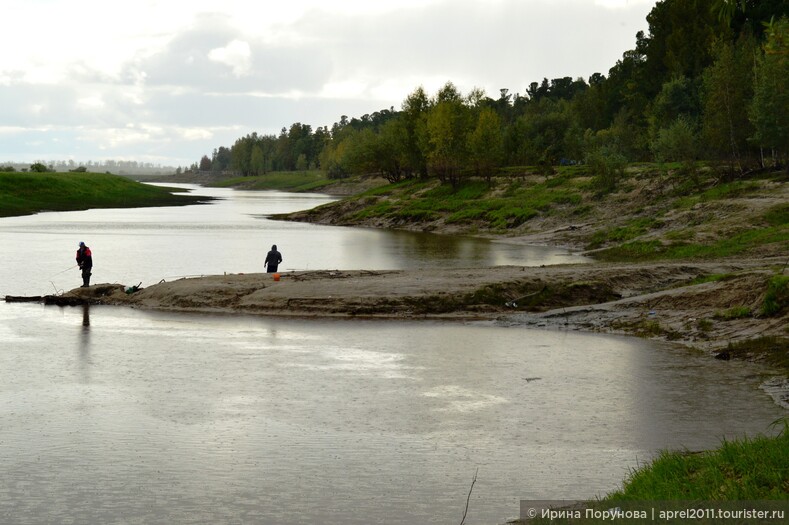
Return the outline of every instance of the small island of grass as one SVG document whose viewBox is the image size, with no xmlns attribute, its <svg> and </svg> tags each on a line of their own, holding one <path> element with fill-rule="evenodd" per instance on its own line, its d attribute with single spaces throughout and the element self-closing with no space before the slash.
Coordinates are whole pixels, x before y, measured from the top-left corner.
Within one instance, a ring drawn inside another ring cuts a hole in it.
<svg viewBox="0 0 789 525">
<path fill-rule="evenodd" d="M 207 198 L 174 193 L 181 190 L 140 183 L 124 177 L 109 174 L 91 173 L 63 173 L 5 172 L 0 174 L 0 217 L 28 215 L 44 211 L 73 211 L 94 208 L 120 208 L 187 205 L 205 202 Z"/>
</svg>

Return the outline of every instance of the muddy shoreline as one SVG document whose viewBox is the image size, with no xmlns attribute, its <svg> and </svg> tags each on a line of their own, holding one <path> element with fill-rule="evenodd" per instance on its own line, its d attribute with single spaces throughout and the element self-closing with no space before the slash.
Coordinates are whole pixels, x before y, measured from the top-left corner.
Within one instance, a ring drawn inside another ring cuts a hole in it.
<svg viewBox="0 0 789 525">
<path fill-rule="evenodd" d="M 323 316 L 404 319 L 442 318 L 494 320 L 506 324 L 637 335 L 650 338 L 673 341 L 712 352 L 734 342 L 759 336 L 787 336 L 788 314 L 765 318 L 758 314 L 769 278 L 780 271 L 781 260 L 745 259 L 733 261 L 655 263 L 600 263 L 538 267 L 507 266 L 482 268 L 375 271 L 345 271 L 337 270 L 285 272 L 277 282 L 268 274 L 241 274 L 208 276 L 163 282 L 128 294 L 124 285 L 102 284 L 72 290 L 64 294 L 28 299 L 59 305 L 105 304 L 157 310 L 310 317 Z M 753 315 L 728 318 L 723 313 L 735 307 L 748 309 Z M 712 276 L 724 276 L 706 282 Z"/>
</svg>

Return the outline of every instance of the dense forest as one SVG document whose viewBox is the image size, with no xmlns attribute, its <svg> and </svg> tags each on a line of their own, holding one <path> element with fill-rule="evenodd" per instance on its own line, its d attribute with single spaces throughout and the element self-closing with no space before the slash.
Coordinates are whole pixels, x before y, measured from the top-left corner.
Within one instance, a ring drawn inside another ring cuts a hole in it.
<svg viewBox="0 0 789 525">
<path fill-rule="evenodd" d="M 464 95 L 450 81 L 432 96 L 419 86 L 404 100 L 400 109 L 389 108 L 356 118 L 343 117 L 330 128 L 294 123 L 276 136 L 253 133 L 237 140 L 231 147 L 218 147 L 210 158 L 206 154 L 192 169 L 219 171 L 231 170 L 242 175 L 261 175 L 270 171 L 324 169 L 333 179 L 361 173 L 379 173 L 392 182 L 413 177 L 434 177 L 455 184 L 465 176 L 491 177 L 507 166 L 537 166 L 547 170 L 558 164 L 584 162 L 605 179 L 605 173 L 614 173 L 629 161 L 678 161 L 691 168 L 700 160 L 711 161 L 731 177 L 765 167 L 789 166 L 789 2 L 783 0 L 664 0 L 657 2 L 647 17 L 649 33 L 638 32 L 634 49 L 626 51 L 606 75 L 595 73 L 586 80 L 567 77 L 531 83 L 523 94 L 502 89 L 495 99 L 476 89 Z"/>
</svg>

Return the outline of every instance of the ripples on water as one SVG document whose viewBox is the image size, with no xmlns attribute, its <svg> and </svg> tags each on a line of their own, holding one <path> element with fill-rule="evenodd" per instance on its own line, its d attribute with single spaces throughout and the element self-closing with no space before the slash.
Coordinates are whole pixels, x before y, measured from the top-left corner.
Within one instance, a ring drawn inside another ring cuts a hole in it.
<svg viewBox="0 0 789 525">
<path fill-rule="evenodd" d="M 3 349 L 0 353 L 2 471 L 0 515 L 13 516 L 17 523 L 65 522 L 188 523 L 459 523 L 473 471 L 480 468 L 466 523 L 497 523 L 517 514 L 519 499 L 592 497 L 616 488 L 629 471 L 663 447 L 701 449 L 717 446 L 722 437 L 763 430 L 782 412 L 755 388 L 759 381 L 747 364 L 735 366 L 633 339 L 461 324 L 305 321 L 148 313 L 111 307 L 63 308 L 5 304 L 0 310 Z"/>
</svg>

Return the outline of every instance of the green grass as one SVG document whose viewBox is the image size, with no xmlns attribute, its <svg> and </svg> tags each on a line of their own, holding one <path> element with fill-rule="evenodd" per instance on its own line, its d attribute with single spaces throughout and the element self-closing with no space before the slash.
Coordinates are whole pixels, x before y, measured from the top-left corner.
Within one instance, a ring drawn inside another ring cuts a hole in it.
<svg viewBox="0 0 789 525">
<path fill-rule="evenodd" d="M 251 190 L 275 190 L 297 192 L 315 191 L 337 181 L 329 180 L 321 170 L 310 170 L 301 172 L 272 172 L 258 176 L 230 178 L 210 185 L 216 187 L 240 187 Z"/>
<path fill-rule="evenodd" d="M 771 226 L 780 226 L 789 224 L 789 204 L 781 204 L 773 207 L 767 211 L 764 217 L 765 221 Z"/>
<path fill-rule="evenodd" d="M 725 321 L 738 319 L 751 317 L 752 313 L 750 308 L 746 306 L 735 306 L 723 311 L 716 312 L 714 316 L 715 319 L 723 320 Z"/>
<path fill-rule="evenodd" d="M 676 208 L 687 209 L 699 203 L 745 196 L 758 190 L 760 186 L 756 183 L 751 181 L 735 181 L 716 185 L 704 191 L 691 195 L 677 199 L 674 204 Z"/>
<path fill-rule="evenodd" d="M 712 244 L 702 244 L 687 242 L 693 237 L 680 234 L 666 235 L 666 242 L 650 241 L 639 241 L 625 242 L 636 237 L 647 227 L 655 227 L 642 219 L 637 219 L 624 227 L 598 232 L 593 236 L 591 245 L 608 241 L 618 241 L 623 243 L 601 251 L 596 255 L 605 260 L 641 260 L 715 258 L 738 255 L 767 244 L 780 243 L 789 247 L 789 205 L 782 204 L 770 208 L 763 216 L 754 218 L 754 226 L 745 225 L 741 232 L 727 236 Z M 698 196 L 680 199 L 686 201 L 690 198 L 694 202 L 715 198 L 723 199 L 751 189 L 753 184 L 740 182 L 716 187 Z"/>
<path fill-rule="evenodd" d="M 641 217 L 632 220 L 625 226 L 600 230 L 593 235 L 586 249 L 595 249 L 605 244 L 614 243 L 619 243 L 631 240 L 645 234 L 650 230 L 660 226 L 662 224 L 653 218 L 647 217 Z"/>
<path fill-rule="evenodd" d="M 785 372 L 789 372 L 789 338 L 774 336 L 762 336 L 754 338 L 731 343 L 727 346 L 726 350 L 731 358 L 736 359 L 758 360 L 774 368 L 780 369 Z"/>
<path fill-rule="evenodd" d="M 722 274 L 712 274 L 704 276 L 698 277 L 692 280 L 689 284 L 692 285 L 697 285 L 709 282 L 714 282 L 723 281 L 731 279 L 735 277 L 733 274 L 727 273 Z"/>
<path fill-rule="evenodd" d="M 723 258 L 764 251 L 771 254 L 789 250 L 789 204 L 776 205 L 761 216 L 756 214 L 739 221 L 717 222 L 721 214 L 726 220 L 730 211 L 741 212 L 746 204 L 738 203 L 731 206 L 727 199 L 762 195 L 767 190 L 762 179 L 718 183 L 712 171 L 701 169 L 693 185 L 680 192 L 670 183 L 675 174 L 665 175 L 676 166 L 647 164 L 631 164 L 611 195 L 599 195 L 584 166 L 556 167 L 555 173 L 544 177 L 538 168 L 527 166 L 504 167 L 491 181 L 473 177 L 465 178 L 457 185 L 441 184 L 435 179 L 408 179 L 397 183 L 383 185 L 320 209 L 314 215 L 326 214 L 329 220 L 347 224 L 370 222 L 403 227 L 407 224 L 442 222 L 468 233 L 506 234 L 515 231 L 526 233 L 532 230 L 522 227 L 539 218 L 537 229 L 550 225 L 571 225 L 580 220 L 604 226 L 586 239 L 574 238 L 575 242 L 585 242 L 586 249 L 595 250 L 595 258 L 613 261 L 639 261 Z M 262 177 L 233 179 L 222 184 L 231 186 L 243 181 L 251 188 L 294 190 L 314 189 L 331 182 L 319 172 L 297 173 L 270 173 Z M 713 208 L 696 213 L 675 213 L 678 209 L 685 212 L 700 202 L 719 202 Z M 620 214 L 617 219 L 607 223 L 599 220 L 603 216 L 609 221 L 612 208 Z M 651 184 L 655 177 L 667 177 L 667 184 L 658 183 Z"/>
<path fill-rule="evenodd" d="M 743 500 L 786 499 L 789 495 L 789 427 L 785 426 L 783 431 L 778 437 L 760 437 L 722 442 L 721 448 L 699 454 L 690 454 L 683 452 L 664 452 L 649 465 L 632 473 L 622 490 L 608 495 L 603 501 L 612 502 L 623 500 Z"/>
<path fill-rule="evenodd" d="M 696 325 L 699 330 L 703 332 L 707 332 L 713 328 L 713 323 L 709 319 L 705 319 L 703 318 L 696 321 Z"/>
<path fill-rule="evenodd" d="M 90 173 L 0 173 L 0 217 L 23 215 L 27 215 L 43 211 L 61 211 L 82 210 L 92 208 L 117 208 L 183 205 L 206 201 L 206 198 L 171 193 L 178 190 L 139 183 L 127 178 L 108 174 Z"/>
<path fill-rule="evenodd" d="M 783 225 L 771 227 L 746 230 L 719 240 L 711 244 L 692 244 L 680 242 L 664 244 L 658 241 L 634 241 L 600 251 L 595 255 L 604 260 L 635 260 L 640 261 L 664 259 L 683 259 L 722 258 L 746 253 L 756 247 L 776 243 L 789 246 L 789 227 Z"/>
<path fill-rule="evenodd" d="M 582 194 L 565 177 L 564 186 L 558 187 L 549 181 L 537 184 L 529 184 L 519 180 L 508 181 L 503 189 L 492 186 L 482 180 L 467 180 L 456 187 L 431 181 L 410 180 L 373 189 L 355 197 L 356 204 L 362 204 L 363 208 L 354 212 L 351 219 L 360 220 L 377 216 L 411 222 L 433 221 L 442 218 L 449 224 L 480 224 L 485 228 L 502 231 L 518 226 L 540 214 L 549 215 L 558 207 L 576 208 L 582 204 Z"/>
<path fill-rule="evenodd" d="M 738 510 L 742 509 L 742 501 L 760 502 L 759 509 L 786 509 L 786 501 L 789 497 L 789 423 L 785 417 L 773 423 L 783 429 L 779 435 L 726 440 L 715 450 L 696 453 L 684 451 L 663 451 L 650 463 L 632 472 L 620 490 L 609 494 L 603 498 L 587 502 L 580 507 L 604 511 L 614 509 L 643 511 L 648 508 L 646 519 L 609 518 L 595 517 L 587 519 L 559 518 L 550 519 L 537 517 L 527 523 L 536 524 L 651 523 L 651 509 L 679 510 L 685 508 L 704 508 Z M 655 515 L 661 523 L 692 523 L 717 524 L 725 522 L 716 517 L 699 519 L 666 521 Z M 731 523 L 768 523 L 764 521 L 748 521 L 729 519 Z M 587 515 L 582 510 L 582 518 Z M 525 523 L 520 519 L 515 523 Z"/>
</svg>

